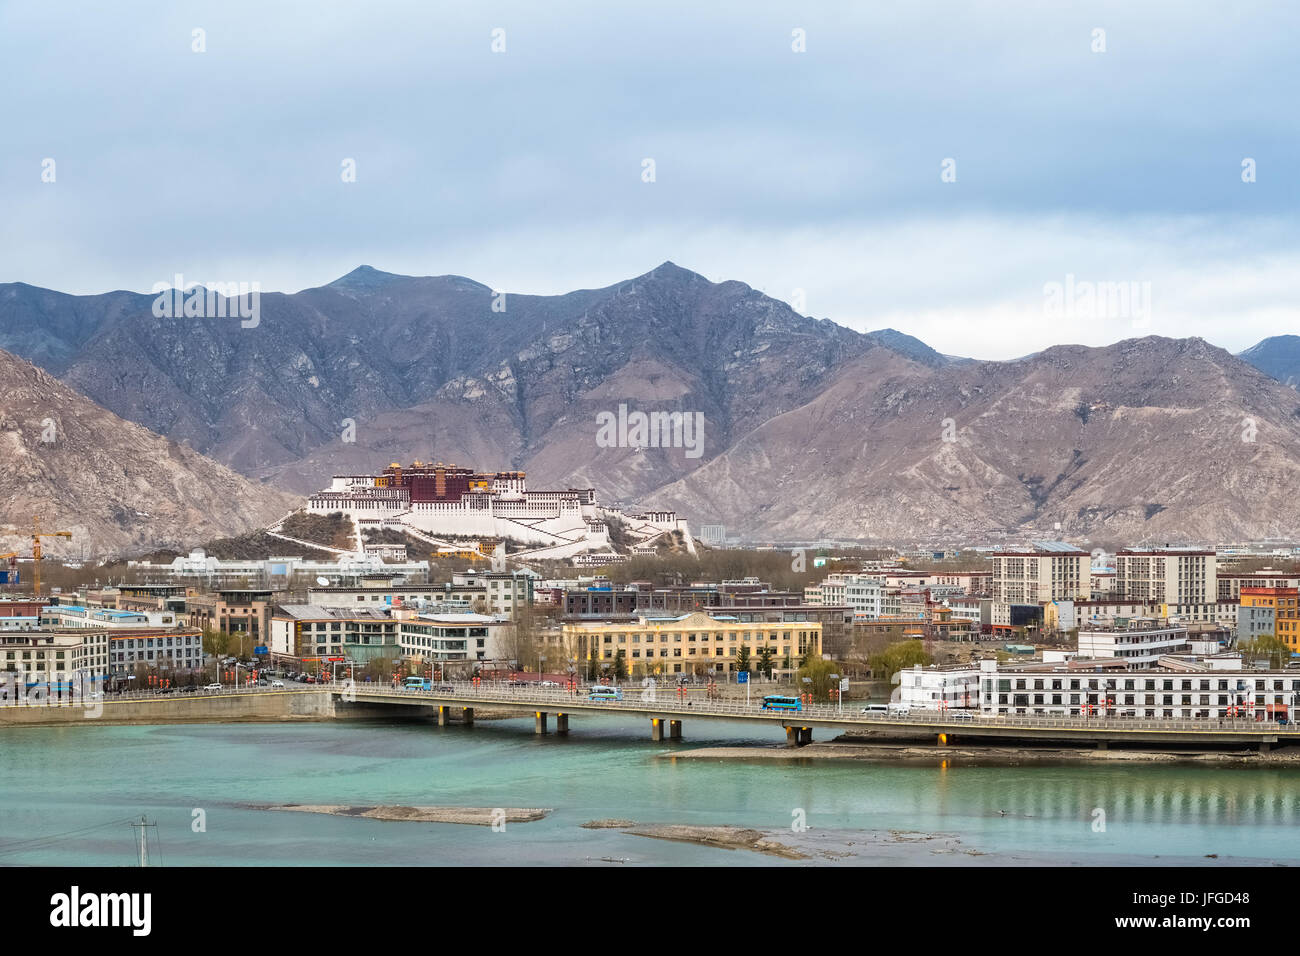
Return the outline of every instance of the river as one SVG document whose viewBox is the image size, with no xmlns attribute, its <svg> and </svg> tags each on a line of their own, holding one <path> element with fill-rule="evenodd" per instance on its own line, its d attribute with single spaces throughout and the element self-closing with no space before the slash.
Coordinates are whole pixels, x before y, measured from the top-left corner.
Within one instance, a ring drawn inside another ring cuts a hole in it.
<svg viewBox="0 0 1300 956">
<path fill-rule="evenodd" d="M 531 717 L 440 728 L 415 722 L 340 722 L 15 728 L 0 729 L 0 865 L 135 865 L 137 845 L 127 820 L 145 815 L 157 825 L 148 842 L 153 861 L 165 865 L 641 865 L 978 864 L 985 863 L 1084 864 L 1289 863 L 1300 862 L 1298 772 L 1287 768 L 1086 764 L 942 767 L 882 762 L 803 761 L 795 764 L 664 759 L 677 748 L 774 744 L 774 737 L 725 723 L 688 722 L 682 744 L 652 744 L 647 728 L 615 718 L 574 716 L 570 736 L 534 737 Z M 550 807 L 547 819 L 504 827 L 402 822 L 267 810 L 258 804 Z M 808 859 L 798 860 L 580 827 L 586 821 L 616 817 L 644 824 L 733 824 L 769 831 L 770 838 L 808 851 Z"/>
</svg>

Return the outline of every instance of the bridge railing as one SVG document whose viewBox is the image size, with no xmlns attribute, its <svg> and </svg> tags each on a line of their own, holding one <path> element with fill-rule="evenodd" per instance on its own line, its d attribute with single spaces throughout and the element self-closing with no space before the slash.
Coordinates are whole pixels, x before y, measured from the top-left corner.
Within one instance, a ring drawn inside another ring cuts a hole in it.
<svg viewBox="0 0 1300 956">
<path fill-rule="evenodd" d="M 358 683 L 355 689 L 364 694 L 382 696 L 397 695 L 436 702 L 441 698 L 472 699 L 493 703 L 563 710 L 564 705 L 599 706 L 602 710 L 642 712 L 655 709 L 667 716 L 742 716 L 794 724 L 806 719 L 872 726 L 931 726 L 956 731 L 975 728 L 1077 729 L 1082 730 L 1241 731 L 1288 735 L 1300 734 L 1297 725 L 1243 718 L 1181 719 L 1156 719 L 1117 717 L 1060 717 L 989 714 L 971 711 L 968 718 L 956 717 L 952 711 L 912 711 L 907 714 L 860 713 L 855 706 L 842 708 L 835 704 L 806 704 L 800 711 L 762 710 L 760 700 L 710 699 L 678 695 L 674 690 L 622 688 L 623 700 L 593 700 L 583 692 L 564 689 L 517 688 L 494 683 L 445 682 L 446 691 Z"/>
<path fill-rule="evenodd" d="M 498 682 L 445 681 L 428 690 L 378 682 L 338 682 L 306 685 L 287 681 L 284 687 L 245 685 L 209 689 L 200 685 L 196 691 L 145 689 L 110 692 L 88 699 L 110 701 L 244 695 L 262 693 L 349 693 L 367 697 L 400 697 L 434 703 L 451 698 L 453 707 L 470 701 L 560 712 L 575 705 L 609 711 L 654 712 L 654 717 L 741 717 L 794 725 L 808 720 L 866 727 L 933 727 L 936 732 L 958 732 L 975 728 L 1214 732 L 1232 731 L 1285 736 L 1300 735 L 1300 726 L 1248 718 L 1198 719 L 1158 719 L 1115 717 L 1075 717 L 991 714 L 969 711 L 970 717 L 958 718 L 955 711 L 911 711 L 907 714 L 863 713 L 854 706 L 818 703 L 804 706 L 801 711 L 763 710 L 760 698 L 748 702 L 733 698 L 707 698 L 677 693 L 677 689 L 622 687 L 623 700 L 592 700 L 584 689 L 520 687 Z M 0 706 L 32 706 L 58 702 L 58 697 L 0 698 Z M 64 696 L 62 701 L 81 702 L 89 698 Z"/>
</svg>

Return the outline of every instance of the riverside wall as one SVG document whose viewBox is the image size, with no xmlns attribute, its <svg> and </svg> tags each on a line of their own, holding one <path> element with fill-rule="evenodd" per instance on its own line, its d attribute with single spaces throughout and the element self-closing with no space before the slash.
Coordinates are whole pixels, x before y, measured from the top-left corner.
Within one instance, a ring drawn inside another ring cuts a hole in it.
<svg viewBox="0 0 1300 956">
<path fill-rule="evenodd" d="M 206 722 L 276 722 L 281 721 L 382 718 L 430 718 L 435 708 L 387 707 L 378 705 L 337 701 L 333 694 L 319 692 L 287 691 L 283 693 L 263 692 L 253 694 L 187 695 L 177 694 L 154 698 L 108 699 L 57 705 L 37 703 L 0 706 L 0 727 L 79 724 L 93 722 L 109 724 L 140 724 Z"/>
</svg>

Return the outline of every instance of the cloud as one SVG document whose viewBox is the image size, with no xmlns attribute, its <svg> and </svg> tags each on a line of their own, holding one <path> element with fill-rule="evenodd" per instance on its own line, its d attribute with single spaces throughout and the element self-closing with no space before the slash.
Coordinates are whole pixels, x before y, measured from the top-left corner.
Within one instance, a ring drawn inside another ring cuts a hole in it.
<svg viewBox="0 0 1300 956">
<path fill-rule="evenodd" d="M 1074 9 L 1033 2 L 873 5 L 667 1 L 623 8 L 591 2 L 454 5 L 396 1 L 331 7 L 232 0 L 181 5 L 159 2 L 85 9 L 71 25 L 54 7 L 0 6 L 0 54 L 6 62 L 6 148 L 0 155 L 0 277 L 76 292 L 148 287 L 175 274 L 289 289 L 321 284 L 363 262 L 395 272 L 464 274 L 493 285 L 552 292 L 619 281 L 669 258 L 716 279 L 737 278 L 785 299 L 805 288 L 811 311 L 857 327 L 898 326 L 946 351 L 1000 358 L 1063 340 L 1095 342 L 1124 338 L 1123 321 L 1041 321 L 1042 284 L 1056 280 L 1152 282 L 1151 331 L 1205 336 L 1235 350 L 1252 335 L 1293 329 L 1295 244 L 1278 223 L 1299 211 L 1300 140 L 1288 117 L 1300 10 L 1260 3 L 1141 6 L 1116 0 Z M 40 182 L 40 161 L 57 159 L 57 183 Z M 1258 161 L 1258 182 L 1241 182 L 1242 158 Z M 507 53 L 491 53 L 490 31 L 506 29 Z M 939 180 L 943 159 L 956 159 L 957 182 Z M 793 28 L 806 30 L 807 53 L 791 51 Z M 641 182 L 641 161 L 656 160 L 657 182 Z M 356 160 L 356 183 L 340 180 L 342 160 Z M 191 52 L 193 29 L 206 30 L 206 53 Z M 1096 28 L 1106 30 L 1106 53 L 1090 49 Z"/>
</svg>

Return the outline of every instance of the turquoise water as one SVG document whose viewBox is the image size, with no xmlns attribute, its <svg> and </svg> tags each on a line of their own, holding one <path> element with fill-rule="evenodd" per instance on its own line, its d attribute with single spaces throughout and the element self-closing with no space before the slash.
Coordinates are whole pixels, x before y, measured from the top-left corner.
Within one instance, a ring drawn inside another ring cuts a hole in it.
<svg viewBox="0 0 1300 956">
<path fill-rule="evenodd" d="M 646 823 L 733 824 L 775 831 L 772 838 L 797 844 L 789 828 L 798 810 L 824 846 L 855 844 L 847 863 L 895 862 L 1198 863 L 1217 853 L 1221 862 L 1300 861 L 1296 772 L 1283 769 L 1097 765 L 937 767 L 880 763 L 807 761 L 791 764 L 662 759 L 661 755 L 692 747 L 774 742 L 772 737 L 727 724 L 687 722 L 688 741 L 677 745 L 650 743 L 647 730 L 615 718 L 574 718 L 570 737 L 534 737 L 531 717 L 443 728 L 408 722 L 53 727 L 0 729 L 0 865 L 134 865 L 135 845 L 127 820 L 145 814 L 159 825 L 149 847 L 164 865 L 355 864 L 588 864 L 609 856 L 633 864 L 808 865 L 761 854 L 649 839 L 616 831 L 581 829 L 583 821 L 615 817 Z M 545 821 L 509 824 L 502 833 L 480 826 L 395 822 L 256 809 L 261 803 L 376 804 L 554 808 Z M 940 859 L 925 843 L 898 846 L 889 855 L 864 849 L 863 834 L 891 830 L 951 835 L 969 852 Z M 191 829 L 196 807 L 205 813 L 206 832 Z M 1098 807 L 1105 812 L 1105 832 L 1094 829 Z"/>
</svg>

